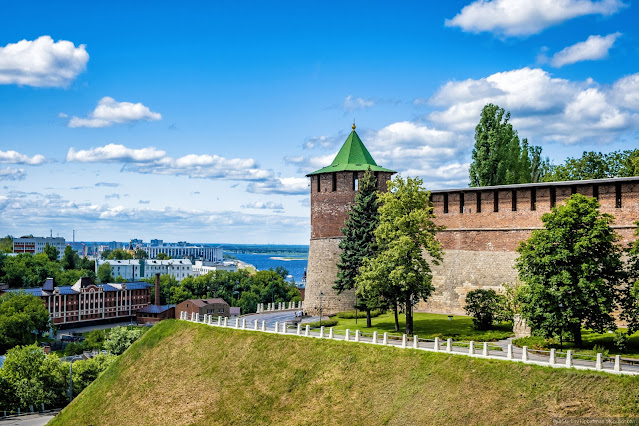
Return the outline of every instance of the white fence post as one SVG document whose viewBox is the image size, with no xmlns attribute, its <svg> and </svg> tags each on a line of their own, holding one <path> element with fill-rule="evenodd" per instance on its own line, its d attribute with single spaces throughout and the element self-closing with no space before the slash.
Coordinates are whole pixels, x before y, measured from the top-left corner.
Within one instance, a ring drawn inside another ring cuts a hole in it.
<svg viewBox="0 0 639 426">
<path fill-rule="evenodd" d="M 286 322 L 283 322 L 282 325 L 282 333 L 285 334 L 287 333 L 287 326 Z"/>
<path fill-rule="evenodd" d="M 239 328 L 239 324 L 240 324 L 239 318 L 236 317 L 235 320 L 235 328 Z"/>
<path fill-rule="evenodd" d="M 298 336 L 301 335 L 301 323 L 298 323 L 297 328 L 297 334 Z"/>
<path fill-rule="evenodd" d="M 266 330 L 266 322 L 263 320 L 261 324 L 261 331 L 265 332 Z"/>
<path fill-rule="evenodd" d="M 324 338 L 324 334 L 325 326 L 321 326 L 320 329 L 320 333 L 319 337 L 322 338 Z"/>
<path fill-rule="evenodd" d="M 434 346 L 433 348 L 435 352 L 439 351 L 439 338 L 437 337 L 435 337 Z"/>
<path fill-rule="evenodd" d="M 474 341 L 470 341 L 469 346 L 469 355 L 474 355 Z"/>
<path fill-rule="evenodd" d="M 554 348 L 552 348 L 550 352 L 549 365 L 554 366 L 556 361 L 556 349 Z"/>
<path fill-rule="evenodd" d="M 329 337 L 327 338 L 332 339 L 334 338 L 334 331 L 333 327 L 330 327 L 329 332 Z"/>
<path fill-rule="evenodd" d="M 527 362 L 528 360 L 528 348 L 527 346 L 523 346 L 522 349 L 522 360 L 523 362 Z"/>
<path fill-rule="evenodd" d="M 488 343 L 486 342 L 484 342 L 483 345 L 482 355 L 486 357 L 488 356 Z"/>
<path fill-rule="evenodd" d="M 274 332 L 277 333 L 278 333 L 279 329 L 279 322 L 275 322 L 274 328 Z"/>
<path fill-rule="evenodd" d="M 254 321 L 254 330 L 257 331 L 258 329 L 258 321 L 256 318 Z"/>
<path fill-rule="evenodd" d="M 216 325 L 221 326 L 222 324 L 222 316 L 218 316 L 218 324 Z"/>
<path fill-rule="evenodd" d="M 355 342 L 359 342 L 360 340 L 360 332 L 361 331 L 357 330 L 355 332 Z"/>
<path fill-rule="evenodd" d="M 242 329 L 246 329 L 246 320 L 244 317 L 242 320 L 241 327 Z"/>
<path fill-rule="evenodd" d="M 572 350 L 567 350 L 566 357 L 566 367 L 572 367 Z"/>
<path fill-rule="evenodd" d="M 419 339 L 418 340 L 418 335 L 414 335 L 413 338 L 413 347 L 414 349 L 418 349 Z"/>
<path fill-rule="evenodd" d="M 620 355 L 616 355 L 615 358 L 614 366 L 613 371 L 618 372 L 622 371 L 621 370 L 620 357 Z"/>
<path fill-rule="evenodd" d="M 596 367 L 595 365 L 596 370 L 602 370 L 603 367 L 602 362 L 602 355 L 601 353 L 597 353 L 596 358 Z"/>
<path fill-rule="evenodd" d="M 344 339 L 345 341 L 349 341 L 350 335 L 350 331 L 351 330 L 347 329 L 345 331 L 345 339 Z"/>
<path fill-rule="evenodd" d="M 381 344 L 385 345 L 388 345 L 388 333 L 386 332 L 384 332 L 383 339 L 383 343 Z"/>
<path fill-rule="evenodd" d="M 446 352 L 452 352 L 452 339 L 450 338 L 447 339 Z"/>
<path fill-rule="evenodd" d="M 377 344 L 377 340 L 378 336 L 377 335 L 377 331 L 374 331 L 373 334 L 372 342 L 373 344 Z"/>
<path fill-rule="evenodd" d="M 223 324 L 224 327 L 228 327 L 228 317 L 224 317 Z"/>
<path fill-rule="evenodd" d="M 305 333 L 304 335 L 308 337 L 310 332 L 310 326 L 307 324 L 306 323 L 305 329 Z"/>
<path fill-rule="evenodd" d="M 507 359 L 512 360 L 513 358 L 513 349 L 512 344 L 508 344 L 507 349 Z"/>
<path fill-rule="evenodd" d="M 406 348 L 407 339 L 407 335 L 405 334 L 403 334 L 402 341 L 402 348 Z"/>
</svg>

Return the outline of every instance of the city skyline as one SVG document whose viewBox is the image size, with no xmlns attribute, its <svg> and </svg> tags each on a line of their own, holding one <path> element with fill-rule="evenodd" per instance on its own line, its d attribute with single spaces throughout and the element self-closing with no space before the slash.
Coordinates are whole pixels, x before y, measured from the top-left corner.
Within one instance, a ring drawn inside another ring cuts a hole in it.
<svg viewBox="0 0 639 426">
<path fill-rule="evenodd" d="M 639 126 L 639 55 L 636 4 L 612 0 L 529 1 L 495 0 L 488 2 L 409 3 L 400 8 L 367 3 L 278 4 L 202 5 L 193 3 L 176 10 L 161 2 L 152 10 L 137 4 L 111 2 L 107 8 L 79 3 L 66 9 L 44 2 L 30 4 L 29 14 L 21 4 L 5 5 L 7 19 L 0 31 L 0 226 L 4 234 L 48 236 L 50 229 L 69 240 L 74 228 L 77 241 L 126 241 L 130 238 L 244 243 L 309 244 L 309 193 L 307 173 L 329 164 L 356 120 L 357 131 L 379 165 L 422 178 L 428 189 L 466 187 L 475 126 L 484 103 L 493 102 L 512 112 L 512 125 L 533 145 L 540 145 L 555 164 L 586 150 L 609 151 L 635 148 Z"/>
</svg>

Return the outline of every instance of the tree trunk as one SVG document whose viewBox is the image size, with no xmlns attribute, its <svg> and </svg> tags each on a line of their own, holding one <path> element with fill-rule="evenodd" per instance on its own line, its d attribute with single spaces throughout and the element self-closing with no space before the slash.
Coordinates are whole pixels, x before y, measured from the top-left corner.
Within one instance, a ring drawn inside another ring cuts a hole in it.
<svg viewBox="0 0 639 426">
<path fill-rule="evenodd" d="M 366 310 L 366 319 L 367 323 L 366 327 L 369 328 L 373 327 L 372 326 L 371 315 L 371 311 L 368 307 Z"/>
<path fill-rule="evenodd" d="M 581 332 L 581 327 L 580 323 L 575 325 L 571 325 L 570 328 L 571 334 L 573 335 L 573 339 L 575 346 L 580 348 L 583 344 Z"/>
<path fill-rule="evenodd" d="M 395 302 L 393 307 L 394 311 L 395 328 L 394 332 L 399 332 L 399 324 L 398 313 L 398 309 L 397 302 Z"/>
<path fill-rule="evenodd" d="M 411 336 L 409 335 L 413 335 L 413 325 L 412 306 L 411 302 L 410 297 L 407 297 L 406 300 L 405 317 L 406 315 L 405 330 L 405 334 Z"/>
</svg>

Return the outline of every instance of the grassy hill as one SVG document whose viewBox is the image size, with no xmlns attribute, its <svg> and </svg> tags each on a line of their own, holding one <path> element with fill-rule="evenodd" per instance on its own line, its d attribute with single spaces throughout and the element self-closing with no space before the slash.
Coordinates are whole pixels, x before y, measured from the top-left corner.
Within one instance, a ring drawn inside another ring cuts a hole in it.
<svg viewBox="0 0 639 426">
<path fill-rule="evenodd" d="M 550 423 L 552 417 L 573 416 L 603 417 L 610 416 L 639 416 L 639 378 L 543 367 L 385 347 L 216 328 L 169 319 L 150 330 L 53 420 L 52 425 L 231 424 L 340 424 L 357 425 L 396 424 L 400 425 L 450 423 L 508 424 Z"/>
</svg>

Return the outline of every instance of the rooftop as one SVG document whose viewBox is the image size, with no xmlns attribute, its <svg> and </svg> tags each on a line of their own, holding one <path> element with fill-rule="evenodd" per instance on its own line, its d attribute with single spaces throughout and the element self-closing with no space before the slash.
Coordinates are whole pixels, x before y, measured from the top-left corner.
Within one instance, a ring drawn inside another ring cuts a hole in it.
<svg viewBox="0 0 639 426">
<path fill-rule="evenodd" d="M 378 166 L 356 132 L 355 131 L 355 124 L 353 124 L 352 131 L 336 156 L 331 165 L 316 171 L 308 174 L 307 176 L 318 174 L 342 171 L 366 171 L 369 167 L 373 171 L 378 171 L 395 173 L 395 171 Z"/>
<path fill-rule="evenodd" d="M 148 305 L 144 307 L 137 310 L 137 312 L 146 313 L 150 313 L 157 314 L 162 313 L 170 309 L 175 307 L 175 305 Z"/>
</svg>

